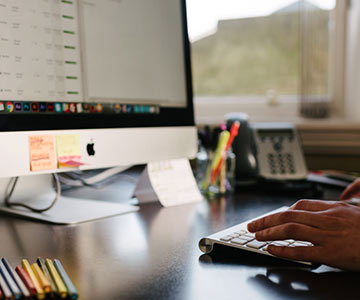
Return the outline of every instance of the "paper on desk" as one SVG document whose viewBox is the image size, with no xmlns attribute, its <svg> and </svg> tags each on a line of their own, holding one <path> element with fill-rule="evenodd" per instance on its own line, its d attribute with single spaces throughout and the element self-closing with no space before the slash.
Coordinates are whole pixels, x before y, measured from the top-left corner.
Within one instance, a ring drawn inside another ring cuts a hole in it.
<svg viewBox="0 0 360 300">
<path fill-rule="evenodd" d="M 157 200 L 158 199 L 163 206 L 166 207 L 201 201 L 203 198 L 198 188 L 189 163 L 188 159 L 178 159 L 174 160 L 148 163 L 148 164 L 141 177 L 135 192 L 136 197 L 143 203 Z"/>
<path fill-rule="evenodd" d="M 80 143 L 78 134 L 68 134 L 64 135 L 56 135 L 56 145 L 57 149 L 58 161 L 59 168 L 74 167 L 78 167 L 85 164 L 81 162 L 81 154 Z"/>
<path fill-rule="evenodd" d="M 55 146 L 55 140 L 53 135 L 39 135 L 35 136 L 29 136 L 30 165 L 30 171 L 52 170 L 57 168 Z"/>
</svg>

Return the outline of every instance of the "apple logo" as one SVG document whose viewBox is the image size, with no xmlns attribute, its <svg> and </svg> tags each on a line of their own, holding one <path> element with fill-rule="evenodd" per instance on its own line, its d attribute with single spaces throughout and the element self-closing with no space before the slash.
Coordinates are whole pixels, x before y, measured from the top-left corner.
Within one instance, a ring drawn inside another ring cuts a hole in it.
<svg viewBox="0 0 360 300">
<path fill-rule="evenodd" d="M 94 143 L 91 139 L 90 143 L 87 144 L 87 152 L 89 156 L 94 156 L 95 154 Z"/>
</svg>

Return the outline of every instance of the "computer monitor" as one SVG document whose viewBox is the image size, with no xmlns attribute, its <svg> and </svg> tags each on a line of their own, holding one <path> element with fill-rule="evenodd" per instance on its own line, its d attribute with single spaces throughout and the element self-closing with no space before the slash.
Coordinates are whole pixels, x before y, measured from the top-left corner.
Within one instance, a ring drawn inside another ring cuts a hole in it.
<svg viewBox="0 0 360 300">
<path fill-rule="evenodd" d="M 49 136 L 58 152 L 59 136 L 72 136 L 78 144 L 81 157 L 77 157 L 76 168 L 81 170 L 147 163 L 153 161 L 195 156 L 196 150 L 196 131 L 194 123 L 189 43 L 187 33 L 186 10 L 185 0 L 59 0 L 35 1 L 22 0 L 14 1 L 0 0 L 0 154 L 1 160 L 0 177 L 5 178 L 20 176 L 44 174 L 75 170 L 68 165 L 61 165 L 57 155 L 55 168 L 52 164 L 36 165 L 30 154 L 32 150 L 31 138 Z"/>
</svg>

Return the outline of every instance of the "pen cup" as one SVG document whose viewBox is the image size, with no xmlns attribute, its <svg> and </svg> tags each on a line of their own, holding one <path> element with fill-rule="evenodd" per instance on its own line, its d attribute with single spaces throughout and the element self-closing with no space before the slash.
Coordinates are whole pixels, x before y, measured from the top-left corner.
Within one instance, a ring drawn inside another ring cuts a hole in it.
<svg viewBox="0 0 360 300">
<path fill-rule="evenodd" d="M 235 168 L 236 158 L 231 148 L 227 152 L 224 160 L 220 164 L 218 172 L 215 172 L 217 176 L 213 176 L 214 171 L 212 168 L 213 153 L 209 153 L 208 157 L 208 161 L 206 173 L 203 177 L 202 181 L 199 182 L 199 186 L 202 192 L 210 197 L 222 196 L 229 193 L 233 192 L 235 188 Z"/>
</svg>

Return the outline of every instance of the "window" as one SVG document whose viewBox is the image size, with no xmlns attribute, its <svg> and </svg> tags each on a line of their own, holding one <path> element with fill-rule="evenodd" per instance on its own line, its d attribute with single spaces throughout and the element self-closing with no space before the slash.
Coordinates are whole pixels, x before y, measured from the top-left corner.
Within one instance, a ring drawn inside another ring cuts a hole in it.
<svg viewBox="0 0 360 300">
<path fill-rule="evenodd" d="M 267 1 L 257 0 L 187 0 L 189 29 L 192 51 L 193 80 L 196 116 L 199 124 L 220 122 L 227 111 L 243 111 L 248 113 L 252 119 L 264 121 L 291 121 L 301 113 L 306 116 L 315 117 L 327 116 L 334 91 L 332 82 L 336 81 L 332 75 L 334 68 L 335 33 L 336 0 L 271 0 Z"/>
</svg>

